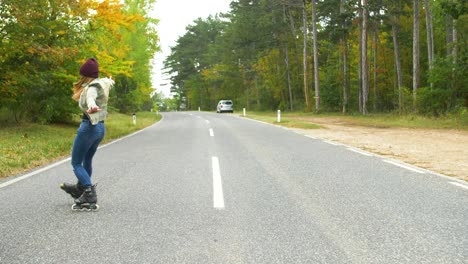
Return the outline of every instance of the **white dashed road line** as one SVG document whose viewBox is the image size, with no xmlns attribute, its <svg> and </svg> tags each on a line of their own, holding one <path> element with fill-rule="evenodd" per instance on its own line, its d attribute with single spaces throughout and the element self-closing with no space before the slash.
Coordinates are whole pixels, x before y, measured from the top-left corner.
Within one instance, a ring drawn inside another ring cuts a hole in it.
<svg viewBox="0 0 468 264">
<path fill-rule="evenodd" d="M 218 157 L 212 157 L 213 180 L 213 204 L 214 208 L 219 209 L 224 209 L 224 201 L 222 183 L 220 171 L 219 162 Z"/>
</svg>

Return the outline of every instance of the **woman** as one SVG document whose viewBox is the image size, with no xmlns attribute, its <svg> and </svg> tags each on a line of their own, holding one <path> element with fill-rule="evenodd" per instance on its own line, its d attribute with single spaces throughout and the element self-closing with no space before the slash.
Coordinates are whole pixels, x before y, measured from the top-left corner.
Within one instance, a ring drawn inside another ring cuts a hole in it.
<svg viewBox="0 0 468 264">
<path fill-rule="evenodd" d="M 115 82 L 108 78 L 99 78 L 99 69 L 97 59 L 91 58 L 86 61 L 80 68 L 81 79 L 73 86 L 74 92 L 73 99 L 77 101 L 80 108 L 83 112 L 82 121 L 76 135 L 72 149 L 71 160 L 74 173 L 78 180 L 77 184 L 62 183 L 60 186 L 63 190 L 71 195 L 76 200 L 71 210 L 98 210 L 96 190 L 91 180 L 92 171 L 92 160 L 97 149 L 105 134 L 105 127 L 104 122 L 107 117 L 107 103 L 110 90 Z"/>
</svg>

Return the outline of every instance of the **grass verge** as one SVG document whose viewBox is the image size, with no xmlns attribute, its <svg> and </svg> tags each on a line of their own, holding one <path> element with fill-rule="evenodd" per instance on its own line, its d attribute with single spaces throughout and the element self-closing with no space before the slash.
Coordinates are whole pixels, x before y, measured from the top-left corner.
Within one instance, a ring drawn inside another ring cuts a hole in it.
<svg viewBox="0 0 468 264">
<path fill-rule="evenodd" d="M 409 128 L 434 129 L 447 129 L 468 130 L 468 122 L 464 119 L 457 117 L 446 117 L 434 118 L 412 115 L 378 114 L 370 114 L 365 116 L 359 115 L 325 114 L 319 114 L 296 112 L 287 112 L 281 113 L 281 123 L 277 122 L 277 112 L 252 112 L 247 114 L 247 117 L 257 120 L 280 125 L 287 127 L 308 129 L 321 128 L 320 124 L 330 124 L 334 123 L 351 126 L 360 126 L 369 127 L 388 128 L 392 127 Z"/>
<path fill-rule="evenodd" d="M 31 124 L 31 123 L 9 125 L 5 127 L 0 127 L 0 178 L 18 174 L 44 165 L 57 160 L 61 159 L 70 155 L 73 142 L 80 121 L 78 118 L 70 124 L 50 125 Z M 146 112 L 138 112 L 136 125 L 133 124 L 132 116 L 118 113 L 111 113 L 106 121 L 106 134 L 103 143 L 108 142 L 142 129 L 151 125 L 160 120 L 161 116 L 154 113 Z"/>
<path fill-rule="evenodd" d="M 278 122 L 277 117 L 277 113 L 269 112 L 252 112 L 245 116 L 248 118 L 254 119 L 256 120 L 279 125 L 292 128 L 311 129 L 317 129 L 322 127 L 310 121 L 305 120 L 297 119 L 294 114 L 281 114 L 280 122 Z"/>
</svg>

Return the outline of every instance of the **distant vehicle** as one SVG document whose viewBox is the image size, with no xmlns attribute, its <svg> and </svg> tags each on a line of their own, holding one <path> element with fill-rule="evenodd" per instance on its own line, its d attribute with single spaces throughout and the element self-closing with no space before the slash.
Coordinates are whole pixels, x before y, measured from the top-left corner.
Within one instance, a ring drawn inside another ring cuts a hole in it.
<svg viewBox="0 0 468 264">
<path fill-rule="evenodd" d="M 186 106 L 185 103 L 181 103 L 179 106 L 180 111 L 185 111 L 186 110 Z"/>
<path fill-rule="evenodd" d="M 233 113 L 233 104 L 232 100 L 221 100 L 218 102 L 217 109 L 217 113 L 219 113 L 228 112 Z"/>
</svg>

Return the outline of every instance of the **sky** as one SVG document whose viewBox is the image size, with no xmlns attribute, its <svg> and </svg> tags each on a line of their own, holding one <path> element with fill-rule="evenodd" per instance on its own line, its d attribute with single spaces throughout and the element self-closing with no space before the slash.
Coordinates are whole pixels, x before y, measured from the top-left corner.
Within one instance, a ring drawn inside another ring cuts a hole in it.
<svg viewBox="0 0 468 264">
<path fill-rule="evenodd" d="M 160 39 L 159 44 L 162 52 L 156 54 L 154 62 L 153 74 L 152 79 L 153 85 L 157 90 L 158 93 L 163 92 L 167 98 L 170 93 L 170 84 L 169 77 L 163 74 L 163 62 L 170 53 L 170 47 L 175 46 L 177 39 L 185 34 L 185 28 L 198 18 L 206 19 L 210 15 L 214 15 L 218 13 L 230 11 L 229 5 L 232 0 L 155 0 L 157 1 L 153 9 L 150 13 L 151 17 L 159 19 L 159 23 L 157 26 L 158 35 Z"/>
</svg>

